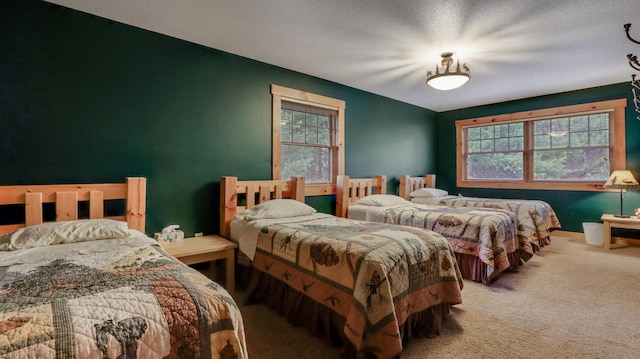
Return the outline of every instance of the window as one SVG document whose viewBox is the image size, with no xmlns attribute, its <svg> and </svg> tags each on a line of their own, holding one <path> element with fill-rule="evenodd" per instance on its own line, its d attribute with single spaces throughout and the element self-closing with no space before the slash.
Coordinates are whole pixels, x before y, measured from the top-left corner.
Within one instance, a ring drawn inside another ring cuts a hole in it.
<svg viewBox="0 0 640 359">
<path fill-rule="evenodd" d="M 273 103 L 272 121 L 273 125 L 273 138 L 272 175 L 273 179 L 286 179 L 292 176 L 304 176 L 307 187 L 307 194 L 330 194 L 335 193 L 335 184 L 336 176 L 344 173 L 344 113 L 345 105 L 344 101 L 279 86 L 273 84 L 271 88 Z"/>
<path fill-rule="evenodd" d="M 547 109 L 488 117 L 456 121 L 457 141 L 457 187 L 514 188 L 533 189 L 586 190 L 599 190 L 614 169 L 624 169 L 626 165 L 624 128 L 626 99 Z"/>
<path fill-rule="evenodd" d="M 466 129 L 467 137 L 467 178 L 472 179 L 523 179 L 524 128 L 523 123 L 510 123 L 512 124 L 492 125 L 473 127 Z"/>
<path fill-rule="evenodd" d="M 337 154 L 335 150 L 337 126 L 337 115 L 335 110 L 315 108 L 308 106 L 283 101 L 281 107 L 280 129 L 281 163 L 281 177 L 286 178 L 303 175 L 307 183 L 331 183 L 333 173 L 332 168 Z"/>
</svg>

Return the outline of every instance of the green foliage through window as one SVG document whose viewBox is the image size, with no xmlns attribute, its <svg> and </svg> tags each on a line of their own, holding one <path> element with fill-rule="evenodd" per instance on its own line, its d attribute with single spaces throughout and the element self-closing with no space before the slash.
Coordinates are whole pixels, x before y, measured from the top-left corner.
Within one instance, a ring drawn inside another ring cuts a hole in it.
<svg viewBox="0 0 640 359">
<path fill-rule="evenodd" d="M 465 128 L 466 178 L 473 180 L 484 179 L 524 180 L 525 176 L 525 156 L 528 152 L 532 153 L 532 179 L 547 181 L 606 181 L 610 172 L 610 113 L 606 112 L 568 117 L 551 118 L 469 127 Z M 530 149 L 525 148 L 526 138 L 532 138 Z"/>
<path fill-rule="evenodd" d="M 293 176 L 304 176 L 307 183 L 330 183 L 332 178 L 333 158 L 335 153 L 336 133 L 336 111 L 291 103 L 283 103 L 281 110 L 281 171 L 282 178 L 289 178 Z"/>
<path fill-rule="evenodd" d="M 498 178 L 515 180 L 523 178 L 524 123 L 514 123 L 473 127 L 467 128 L 467 151 L 469 154 L 467 160 L 467 177 L 470 179 L 494 179 Z"/>
</svg>

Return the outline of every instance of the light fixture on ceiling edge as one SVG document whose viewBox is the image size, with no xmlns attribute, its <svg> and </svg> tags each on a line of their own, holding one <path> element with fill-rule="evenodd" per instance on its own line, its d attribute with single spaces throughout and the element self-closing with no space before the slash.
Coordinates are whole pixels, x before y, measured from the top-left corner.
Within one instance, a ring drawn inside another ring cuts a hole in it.
<svg viewBox="0 0 640 359">
<path fill-rule="evenodd" d="M 428 70 L 426 84 L 438 90 L 451 90 L 460 87 L 470 79 L 470 71 L 466 64 L 462 64 L 462 69 L 458 60 L 456 63 L 455 69 L 452 68 L 453 62 L 453 53 L 449 52 L 441 53 L 442 60 L 440 69 L 437 64 L 436 67 L 435 74 Z"/>
</svg>

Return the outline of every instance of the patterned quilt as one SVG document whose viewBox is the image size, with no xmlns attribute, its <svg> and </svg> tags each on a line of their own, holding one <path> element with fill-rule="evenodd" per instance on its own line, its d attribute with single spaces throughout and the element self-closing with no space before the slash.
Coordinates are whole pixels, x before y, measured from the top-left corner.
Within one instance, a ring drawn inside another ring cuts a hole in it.
<svg viewBox="0 0 640 359">
<path fill-rule="evenodd" d="M 519 249 L 528 254 L 525 258 L 530 259 L 533 253 L 529 243 L 520 246 L 516 239 L 516 219 L 513 213 L 501 210 L 491 210 L 472 208 L 429 205 L 412 203 L 405 205 L 395 206 L 391 208 L 386 208 L 384 221 L 388 223 L 405 225 L 432 230 L 444 236 L 449 242 L 456 253 L 471 255 L 479 258 L 487 267 L 487 274 L 489 278 L 494 277 L 510 267 L 508 253 L 512 253 Z"/>
<path fill-rule="evenodd" d="M 32 248 L 0 253 L 0 357 L 5 358 L 243 358 L 247 357 L 243 322 L 236 303 L 224 288 L 164 252 L 155 241 L 142 235 L 136 238 L 109 239 Z"/>
<path fill-rule="evenodd" d="M 478 207 L 509 210 L 517 215 L 517 223 L 518 237 L 531 243 L 534 251 L 538 251 L 540 247 L 550 243 L 551 230 L 562 228 L 554 210 L 548 203 L 538 200 L 501 199 L 451 196 L 447 196 L 442 198 L 413 198 L 412 202 L 431 204 L 436 204 L 450 206 Z"/>
<path fill-rule="evenodd" d="M 402 342 L 399 328 L 409 316 L 439 304 L 461 304 L 461 289 L 463 284 L 453 251 L 445 238 L 436 233 L 416 228 L 379 223 L 358 221 L 331 216 L 319 218 L 305 216 L 289 222 L 265 224 L 260 221 L 245 221 L 248 225 L 258 229 L 254 267 L 282 281 L 319 303 L 328 307 L 346 319 L 344 335 L 359 350 L 364 349 L 377 353 L 379 358 L 393 358 L 402 351 Z"/>
</svg>

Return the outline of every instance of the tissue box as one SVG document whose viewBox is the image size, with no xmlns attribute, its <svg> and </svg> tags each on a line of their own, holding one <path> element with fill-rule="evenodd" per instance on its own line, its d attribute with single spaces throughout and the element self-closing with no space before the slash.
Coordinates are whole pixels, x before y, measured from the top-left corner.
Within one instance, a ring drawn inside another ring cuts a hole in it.
<svg viewBox="0 0 640 359">
<path fill-rule="evenodd" d="M 184 234 L 182 230 L 178 230 L 174 231 L 165 233 L 154 233 L 154 237 L 159 243 L 164 244 L 176 243 L 180 243 L 184 241 Z"/>
</svg>

